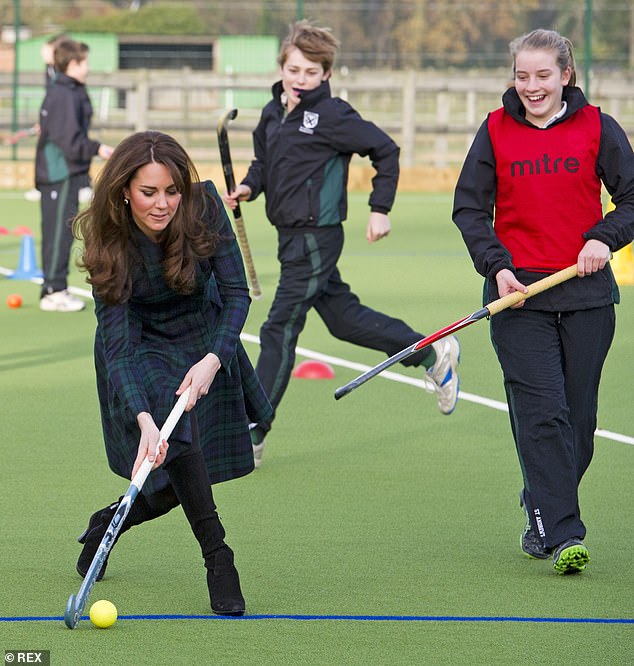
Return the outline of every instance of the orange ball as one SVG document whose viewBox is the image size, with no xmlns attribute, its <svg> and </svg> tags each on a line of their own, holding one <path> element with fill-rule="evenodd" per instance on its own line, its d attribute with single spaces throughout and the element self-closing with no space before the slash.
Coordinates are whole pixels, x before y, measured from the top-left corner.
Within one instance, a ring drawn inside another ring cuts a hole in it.
<svg viewBox="0 0 634 666">
<path fill-rule="evenodd" d="M 12 294 L 7 297 L 7 303 L 8 307 L 13 308 L 17 308 L 21 307 L 22 303 L 22 299 L 21 295 L 17 294 Z"/>
</svg>

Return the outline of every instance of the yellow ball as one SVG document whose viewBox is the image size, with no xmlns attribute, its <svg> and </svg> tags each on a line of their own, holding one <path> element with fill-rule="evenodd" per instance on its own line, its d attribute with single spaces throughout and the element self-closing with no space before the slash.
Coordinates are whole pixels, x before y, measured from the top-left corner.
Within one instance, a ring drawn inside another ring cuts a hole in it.
<svg viewBox="0 0 634 666">
<path fill-rule="evenodd" d="M 100 628 L 107 628 L 113 625 L 117 619 L 117 610 L 114 604 L 106 600 L 99 600 L 92 604 L 89 614 L 90 619 L 94 625 Z"/>
</svg>

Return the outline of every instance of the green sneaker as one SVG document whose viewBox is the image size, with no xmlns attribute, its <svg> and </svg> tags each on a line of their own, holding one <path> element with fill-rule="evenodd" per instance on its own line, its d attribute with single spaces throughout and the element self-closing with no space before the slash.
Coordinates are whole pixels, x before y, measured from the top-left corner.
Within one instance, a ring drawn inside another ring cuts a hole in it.
<svg viewBox="0 0 634 666">
<path fill-rule="evenodd" d="M 578 573 L 584 570 L 590 559 L 589 552 L 581 540 L 577 538 L 573 538 L 565 541 L 555 548 L 553 553 L 554 567 L 558 574 L 573 574 Z"/>
</svg>

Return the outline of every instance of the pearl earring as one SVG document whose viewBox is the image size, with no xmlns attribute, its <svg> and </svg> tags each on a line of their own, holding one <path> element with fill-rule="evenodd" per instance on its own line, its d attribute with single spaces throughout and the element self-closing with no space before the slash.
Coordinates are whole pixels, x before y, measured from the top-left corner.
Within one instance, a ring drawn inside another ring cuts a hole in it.
<svg viewBox="0 0 634 666">
<path fill-rule="evenodd" d="M 129 201 L 125 196 L 124 198 L 124 203 L 126 206 L 129 205 Z"/>
</svg>

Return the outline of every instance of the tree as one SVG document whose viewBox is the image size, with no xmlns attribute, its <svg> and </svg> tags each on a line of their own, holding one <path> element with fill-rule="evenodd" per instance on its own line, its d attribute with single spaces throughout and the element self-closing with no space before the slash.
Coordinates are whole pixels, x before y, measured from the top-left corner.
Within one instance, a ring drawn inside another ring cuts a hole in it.
<svg viewBox="0 0 634 666">
<path fill-rule="evenodd" d="M 342 44 L 338 62 L 351 68 L 368 67 L 503 66 L 508 63 L 508 42 L 514 37 L 537 27 L 553 27 L 572 39 L 578 58 L 583 59 L 585 48 L 585 2 L 580 0 L 387 0 L 303 0 L 303 15 L 316 24 L 331 27 Z M 55 30 L 81 30 L 162 34 L 252 35 L 271 34 L 282 38 L 296 17 L 297 0 L 171 0 L 21 0 L 22 21 L 32 26 L 55 26 Z M 634 67 L 634 9 L 631 0 L 592 0 L 592 42 L 594 67 Z M 12 24 L 14 11 L 8 2 L 0 3 L 0 17 L 4 24 Z"/>
</svg>

